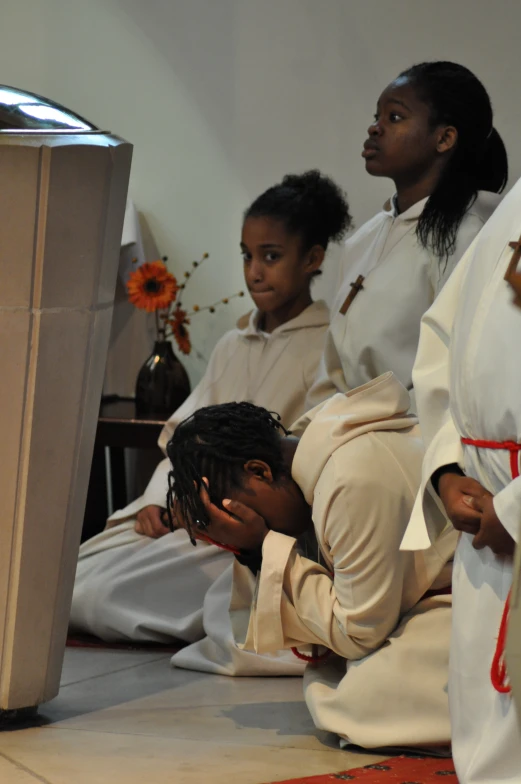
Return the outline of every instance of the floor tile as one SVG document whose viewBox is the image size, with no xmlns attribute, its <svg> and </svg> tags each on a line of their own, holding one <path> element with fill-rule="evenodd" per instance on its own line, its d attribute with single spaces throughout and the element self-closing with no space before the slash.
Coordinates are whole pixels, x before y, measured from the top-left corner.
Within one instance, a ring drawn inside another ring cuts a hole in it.
<svg viewBox="0 0 521 784">
<path fill-rule="evenodd" d="M 146 663 L 164 659 L 168 660 L 172 654 L 157 652 L 150 652 L 138 650 L 134 651 L 128 651 L 104 649 L 74 648 L 66 648 L 61 680 L 62 687 L 98 676 L 126 669 Z"/>
<path fill-rule="evenodd" d="M 243 746 L 159 737 L 140 738 L 138 742 L 135 736 L 115 733 L 91 732 L 53 727 L 27 730 L 0 735 L 0 751 L 33 771 L 52 784 L 159 784 L 201 784 L 206 781 L 216 784 L 257 784 L 300 776 L 331 772 L 370 763 L 382 757 L 328 750 L 324 751 L 274 747 Z"/>
<path fill-rule="evenodd" d="M 169 656 L 153 661 L 146 661 L 133 667 L 129 667 L 86 680 L 63 686 L 55 699 L 40 706 L 40 715 L 49 721 L 53 722 L 123 704 L 131 700 L 168 691 L 176 682 L 174 672 L 169 663 Z M 194 672 L 191 680 L 196 680 L 204 675 Z"/>
<path fill-rule="evenodd" d="M 0 781 L 3 784 L 35 784 L 46 780 L 39 778 L 16 763 L 3 756 L 0 751 Z"/>
<path fill-rule="evenodd" d="M 181 739 L 197 739 L 203 742 L 218 742 L 242 745 L 273 746 L 321 750 L 326 751 L 328 746 L 338 749 L 336 738 L 317 731 L 301 695 L 300 699 L 292 700 L 290 694 L 284 695 L 290 684 L 282 682 L 278 686 L 277 701 L 263 695 L 263 699 L 244 699 L 238 704 L 221 704 L 199 707 L 180 707 L 180 696 L 191 687 L 185 686 L 146 698 L 127 702 L 111 708 L 73 717 L 54 725 L 60 728 Z"/>
</svg>

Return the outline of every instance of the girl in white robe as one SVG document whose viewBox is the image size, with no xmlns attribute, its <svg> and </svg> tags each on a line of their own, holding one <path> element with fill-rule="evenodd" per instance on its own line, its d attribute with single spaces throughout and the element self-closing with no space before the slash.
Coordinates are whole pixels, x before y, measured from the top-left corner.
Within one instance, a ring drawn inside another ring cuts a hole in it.
<svg viewBox="0 0 521 784">
<path fill-rule="evenodd" d="M 315 375 L 328 322 L 328 309 L 324 302 L 312 302 L 310 288 L 313 276 L 318 273 L 329 241 L 341 239 L 350 222 L 346 200 L 332 181 L 315 171 L 287 178 L 260 196 L 246 212 L 241 240 L 246 284 L 257 306 L 246 327 L 230 331 L 216 345 L 203 380 L 166 425 L 158 443 L 163 449 L 178 423 L 202 406 L 234 400 L 250 400 L 280 412 L 286 426 L 303 413 L 305 397 Z M 231 555 L 209 544 L 193 550 L 184 530 L 168 533 L 160 518 L 166 504 L 168 461 L 160 463 L 143 496 L 112 516 L 104 532 L 81 545 L 71 612 L 71 630 L 94 634 L 107 641 L 124 640 L 167 642 L 178 639 L 190 642 L 203 637 L 202 606 L 207 589 L 231 563 Z M 281 664 L 278 657 L 266 657 L 257 666 L 261 674 L 301 674 L 303 666 L 293 657 L 284 656 Z"/>
<path fill-rule="evenodd" d="M 392 178 L 397 192 L 380 213 L 361 227 L 345 244 L 345 276 L 334 303 L 323 357 L 315 383 L 308 398 L 309 408 L 338 391 L 346 392 L 391 369 L 408 390 L 412 390 L 412 369 L 418 345 L 421 316 L 432 303 L 461 257 L 496 207 L 508 177 L 507 157 L 501 138 L 493 128 L 493 115 L 489 96 L 481 83 L 468 69 L 454 63 L 432 62 L 417 65 L 405 71 L 385 89 L 379 99 L 375 116 L 362 152 L 369 175 Z"/>
<path fill-rule="evenodd" d="M 521 335 L 521 311 L 515 307 L 507 279 L 518 263 L 519 253 L 516 249 L 521 233 L 521 179 L 512 189 L 462 261 L 442 295 L 424 317 L 419 352 L 413 376 L 422 431 L 427 447 L 421 488 L 402 547 L 413 548 L 435 546 L 448 531 L 446 514 L 462 533 L 456 553 L 453 582 L 454 607 L 449 684 L 453 753 L 460 784 L 518 784 L 521 780 L 521 730 L 516 710 L 501 668 L 493 665 L 501 622 L 512 581 L 512 550 L 519 540 L 521 520 L 521 482 L 516 444 L 521 444 L 521 363 L 518 358 Z"/>
<path fill-rule="evenodd" d="M 236 641 L 259 654 L 295 647 L 324 646 L 332 653 L 326 660 L 305 670 L 305 698 L 317 727 L 338 734 L 344 742 L 371 748 L 394 746 L 421 747 L 446 746 L 449 742 L 447 684 L 451 599 L 443 590 L 450 585 L 450 560 L 455 544 L 442 555 L 435 548 L 417 553 L 401 553 L 399 549 L 420 480 L 422 447 L 415 416 L 409 415 L 409 394 L 391 372 L 346 395 L 336 395 L 307 414 L 308 424 L 301 439 L 279 433 L 279 424 L 266 410 L 241 403 L 205 408 L 178 426 L 166 451 L 171 459 L 175 517 L 185 525 L 193 538 L 203 535 L 238 550 L 230 612 Z M 298 550 L 296 537 L 310 529 L 316 536 L 307 556 Z"/>
</svg>

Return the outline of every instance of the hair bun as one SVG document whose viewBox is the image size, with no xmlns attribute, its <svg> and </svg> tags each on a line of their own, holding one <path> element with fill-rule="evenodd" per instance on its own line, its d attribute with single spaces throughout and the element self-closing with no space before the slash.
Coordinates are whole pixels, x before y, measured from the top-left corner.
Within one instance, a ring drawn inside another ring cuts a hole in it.
<svg viewBox="0 0 521 784">
<path fill-rule="evenodd" d="M 282 187 L 292 191 L 296 198 L 295 211 L 300 213 L 303 219 L 316 227 L 317 231 L 329 241 L 340 241 L 345 235 L 351 224 L 351 219 L 345 193 L 341 189 L 331 178 L 323 174 L 318 169 L 313 169 L 300 174 L 290 174 L 285 176 L 281 182 Z"/>
<path fill-rule="evenodd" d="M 287 230 L 302 237 L 303 244 L 307 248 L 317 245 L 327 248 L 329 242 L 341 240 L 352 223 L 345 194 L 333 180 L 314 169 L 303 173 L 286 175 L 280 183 L 270 188 L 258 197 L 246 211 L 244 217 L 269 217 L 283 222 Z"/>
</svg>

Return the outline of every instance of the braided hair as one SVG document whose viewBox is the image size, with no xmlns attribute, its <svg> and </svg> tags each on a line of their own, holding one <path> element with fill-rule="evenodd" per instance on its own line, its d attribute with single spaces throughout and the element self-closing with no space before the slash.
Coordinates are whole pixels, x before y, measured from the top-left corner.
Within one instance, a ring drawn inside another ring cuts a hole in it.
<svg viewBox="0 0 521 784">
<path fill-rule="evenodd" d="M 168 478 L 169 482 L 167 505 L 170 529 L 174 527 L 171 511 L 175 495 L 191 541 L 195 545 L 193 527 L 206 528 L 209 524 L 208 514 L 200 497 L 204 476 L 209 480 L 209 496 L 213 504 L 222 509 L 222 500 L 231 487 L 240 487 L 244 464 L 251 459 L 261 459 L 269 465 L 275 479 L 288 475 L 281 448 L 281 433 L 288 435 L 278 416 L 261 407 L 245 402 L 233 402 L 201 408 L 177 426 L 167 446 L 167 453 L 172 465 Z"/>
<path fill-rule="evenodd" d="M 458 229 L 465 214 L 475 201 L 479 189 L 499 193 L 505 188 L 508 178 L 508 162 L 506 150 L 499 134 L 493 125 L 493 112 L 489 95 L 480 80 L 467 67 L 448 61 L 435 61 L 417 64 L 402 72 L 398 78 L 406 78 L 416 90 L 419 98 L 430 107 L 430 121 L 432 129 L 438 125 L 452 125 L 458 130 L 458 138 L 456 147 L 424 209 L 417 225 L 416 233 L 422 247 L 430 247 L 438 257 L 447 259 L 455 250 Z"/>
<path fill-rule="evenodd" d="M 310 170 L 300 175 L 291 174 L 284 177 L 281 183 L 271 187 L 258 197 L 254 201 L 244 213 L 244 219 L 266 217 L 282 222 L 287 232 L 300 237 L 304 254 L 316 244 L 326 249 L 330 241 L 339 242 L 351 226 L 352 220 L 345 194 L 333 180 L 316 170 Z"/>
</svg>

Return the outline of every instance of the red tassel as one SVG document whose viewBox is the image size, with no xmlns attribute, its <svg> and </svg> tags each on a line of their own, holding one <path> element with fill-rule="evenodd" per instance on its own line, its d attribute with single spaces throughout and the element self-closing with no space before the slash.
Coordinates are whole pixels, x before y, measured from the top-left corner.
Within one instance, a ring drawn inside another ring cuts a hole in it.
<svg viewBox="0 0 521 784">
<path fill-rule="evenodd" d="M 510 607 L 510 594 L 509 592 L 505 605 L 502 617 L 494 656 L 491 668 L 491 678 L 492 684 L 496 691 L 503 694 L 507 694 L 511 692 L 511 685 L 506 682 L 508 675 L 505 660 L 505 653 L 508 622 Z"/>
</svg>

